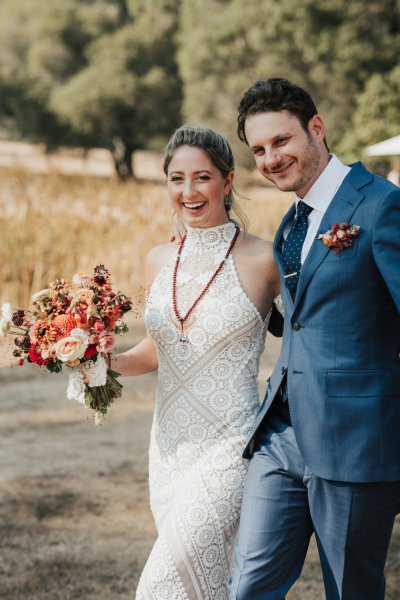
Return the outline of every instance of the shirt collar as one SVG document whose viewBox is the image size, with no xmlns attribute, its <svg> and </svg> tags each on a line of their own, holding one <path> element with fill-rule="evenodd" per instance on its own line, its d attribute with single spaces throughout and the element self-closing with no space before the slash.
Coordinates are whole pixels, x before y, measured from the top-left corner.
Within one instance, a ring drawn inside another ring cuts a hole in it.
<svg viewBox="0 0 400 600">
<path fill-rule="evenodd" d="M 328 207 L 338 188 L 347 174 L 350 170 L 350 168 L 343 164 L 333 153 L 327 165 L 305 196 L 302 199 L 295 194 L 295 198 L 296 208 L 299 201 L 301 200 L 314 209 L 324 214 Z"/>
</svg>

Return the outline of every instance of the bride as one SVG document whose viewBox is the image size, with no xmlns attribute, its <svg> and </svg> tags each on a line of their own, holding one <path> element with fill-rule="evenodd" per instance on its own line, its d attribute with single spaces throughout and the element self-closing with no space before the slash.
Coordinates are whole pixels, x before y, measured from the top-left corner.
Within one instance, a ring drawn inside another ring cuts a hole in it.
<svg viewBox="0 0 400 600">
<path fill-rule="evenodd" d="M 166 148 L 164 166 L 171 204 L 187 232 L 179 245 L 168 243 L 153 248 L 148 255 L 147 269 L 150 288 L 145 317 L 148 336 L 134 348 L 112 358 L 112 369 L 123 375 L 136 375 L 158 369 L 157 395 L 150 445 L 150 500 L 159 535 L 140 578 L 136 596 L 137 600 L 226 600 L 231 557 L 238 521 L 247 462 L 241 456 L 246 437 L 259 407 L 257 378 L 260 358 L 274 299 L 278 294 L 279 281 L 271 244 L 243 231 L 231 218 L 234 202 L 233 192 L 234 162 L 230 146 L 221 134 L 201 126 L 183 126 L 174 133 Z"/>
</svg>

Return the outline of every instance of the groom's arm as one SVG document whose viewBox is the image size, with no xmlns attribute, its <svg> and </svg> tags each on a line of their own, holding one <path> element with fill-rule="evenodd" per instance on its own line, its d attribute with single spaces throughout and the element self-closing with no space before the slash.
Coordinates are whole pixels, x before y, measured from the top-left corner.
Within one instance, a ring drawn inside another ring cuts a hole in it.
<svg viewBox="0 0 400 600">
<path fill-rule="evenodd" d="M 397 308 L 400 314 L 400 189 L 393 189 L 382 200 L 377 210 L 373 229 L 372 248 L 375 261 L 390 293 Z"/>
</svg>

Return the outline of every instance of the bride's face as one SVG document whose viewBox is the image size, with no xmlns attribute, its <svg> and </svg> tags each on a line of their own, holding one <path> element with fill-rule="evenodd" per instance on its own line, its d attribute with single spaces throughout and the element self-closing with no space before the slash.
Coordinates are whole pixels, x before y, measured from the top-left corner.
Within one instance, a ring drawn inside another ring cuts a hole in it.
<svg viewBox="0 0 400 600">
<path fill-rule="evenodd" d="M 205 228 L 225 223 L 229 220 L 224 207 L 224 198 L 231 190 L 233 178 L 233 170 L 227 177 L 223 176 L 204 151 L 198 148 L 184 145 L 176 149 L 169 164 L 167 176 L 168 180 L 168 190 L 172 206 L 184 223 L 192 227 Z"/>
</svg>

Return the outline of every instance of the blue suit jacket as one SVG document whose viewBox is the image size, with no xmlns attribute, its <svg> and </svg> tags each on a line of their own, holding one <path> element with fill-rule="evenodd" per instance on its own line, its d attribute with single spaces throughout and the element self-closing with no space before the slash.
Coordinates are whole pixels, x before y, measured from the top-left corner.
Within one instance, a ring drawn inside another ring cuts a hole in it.
<svg viewBox="0 0 400 600">
<path fill-rule="evenodd" d="M 285 323 L 281 354 L 268 383 L 267 391 L 244 452 L 245 457 L 251 457 L 255 433 L 266 417 L 286 372 L 290 412 L 295 435 L 303 458 L 313 473 L 322 478 L 341 481 L 363 482 L 400 480 L 400 189 L 366 170 L 361 163 L 356 163 L 343 181 L 324 216 L 319 229 L 320 234 L 329 230 L 334 223 L 347 221 L 360 226 L 360 231 L 352 246 L 339 255 L 315 239 L 302 268 L 294 303 L 283 282 L 282 256 L 279 247 L 284 227 L 294 217 L 294 205 L 286 214 L 274 240 L 275 255 L 281 274 L 281 284 L 285 313 Z"/>
</svg>

